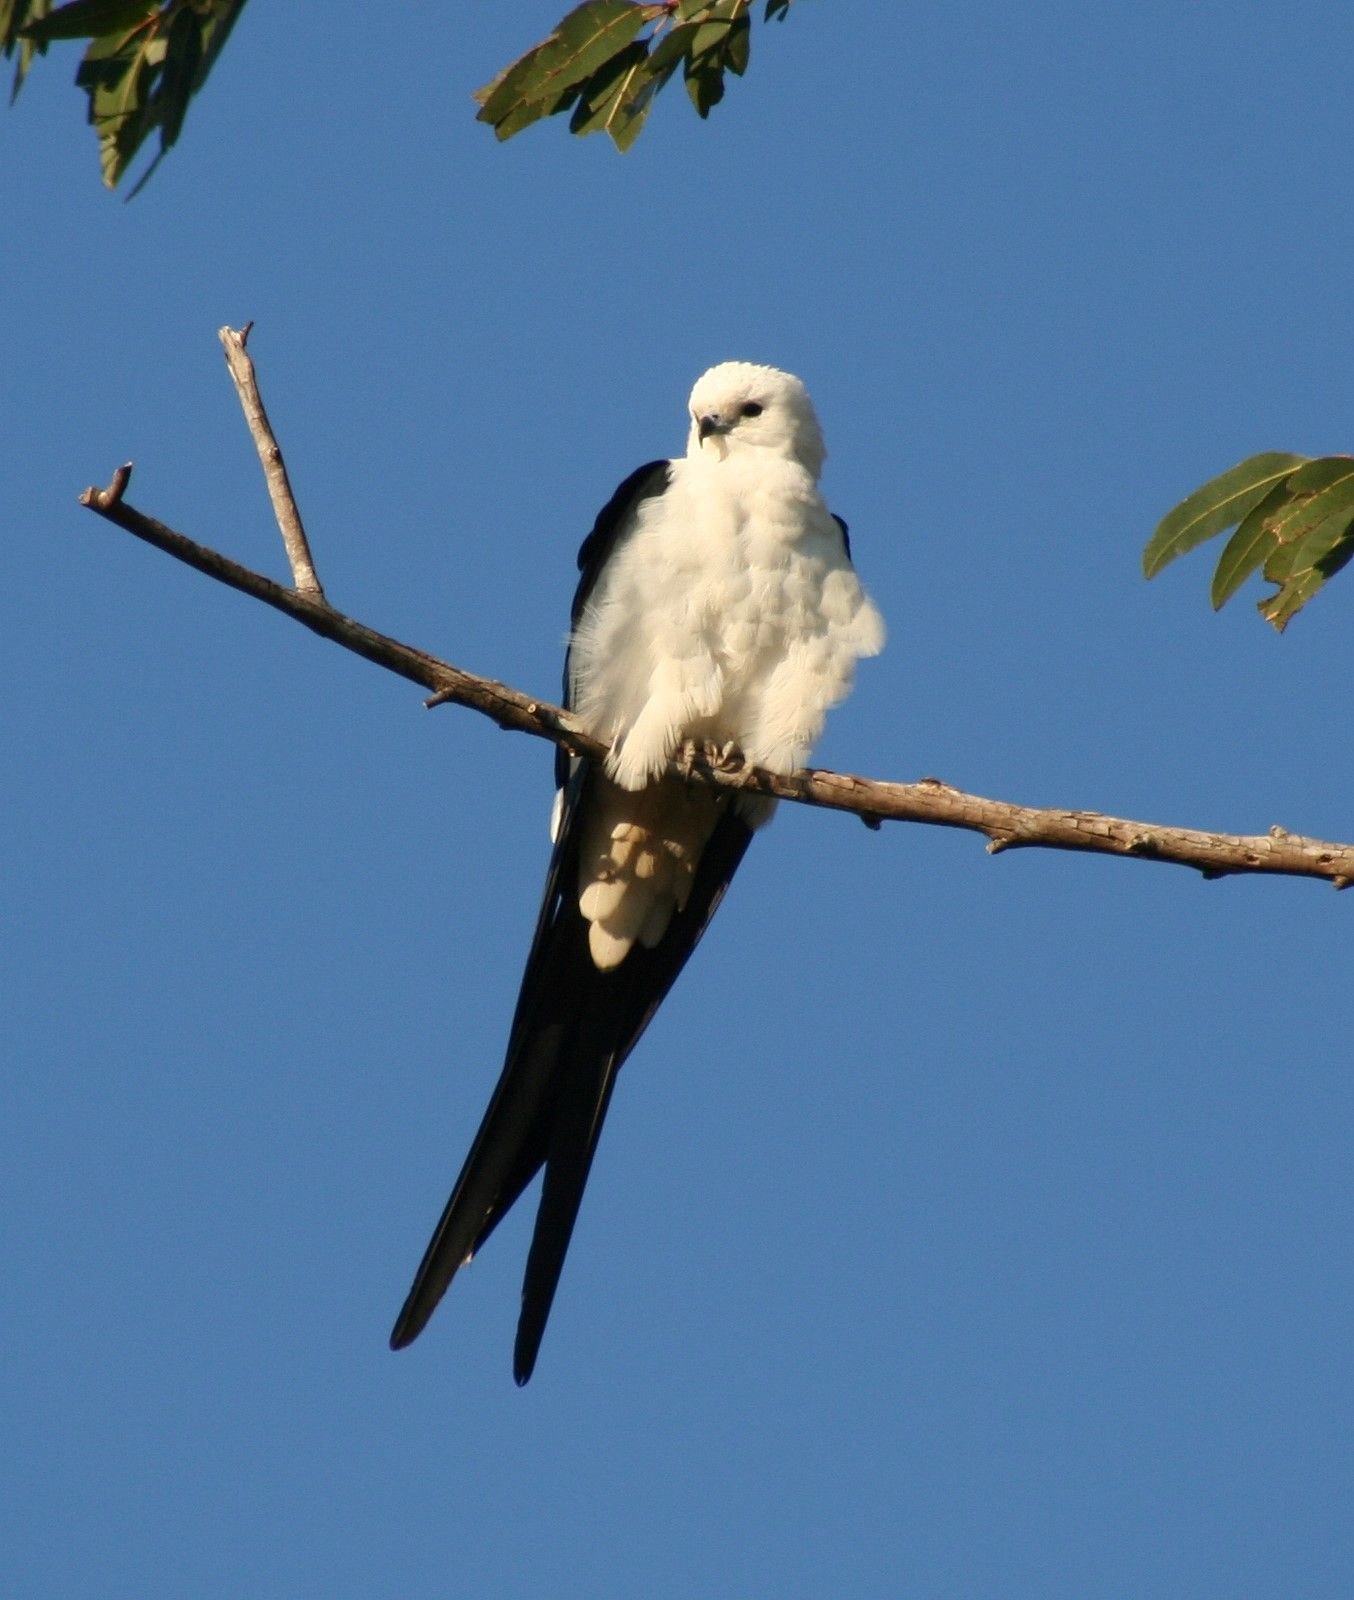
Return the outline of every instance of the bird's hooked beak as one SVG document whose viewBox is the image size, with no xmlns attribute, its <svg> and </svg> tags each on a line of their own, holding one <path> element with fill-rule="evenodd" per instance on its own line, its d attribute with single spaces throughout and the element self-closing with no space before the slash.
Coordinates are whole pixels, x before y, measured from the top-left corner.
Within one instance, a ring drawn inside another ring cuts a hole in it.
<svg viewBox="0 0 1354 1600">
<path fill-rule="evenodd" d="M 696 423 L 698 439 L 702 449 L 708 439 L 714 438 L 716 458 L 722 461 L 727 453 L 726 437 L 731 430 L 731 424 L 723 419 L 719 413 L 707 413 L 699 417 Z"/>
</svg>

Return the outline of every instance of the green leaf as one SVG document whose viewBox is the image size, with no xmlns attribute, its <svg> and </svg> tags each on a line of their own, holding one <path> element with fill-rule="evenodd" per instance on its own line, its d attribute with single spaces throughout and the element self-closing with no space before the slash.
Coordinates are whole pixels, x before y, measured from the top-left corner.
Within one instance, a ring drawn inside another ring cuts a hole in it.
<svg viewBox="0 0 1354 1600">
<path fill-rule="evenodd" d="M 752 0 L 589 0 L 568 13 L 550 36 L 506 68 L 473 96 L 481 107 L 477 118 L 493 126 L 500 141 L 545 117 L 572 110 L 570 129 L 576 134 L 607 131 L 620 150 L 628 149 L 637 137 L 657 95 L 681 65 L 691 100 L 702 118 L 724 97 L 726 73 L 743 74 L 749 66 Z M 784 17 L 790 0 L 771 0 L 766 16 Z"/>
<path fill-rule="evenodd" d="M 704 21 L 700 22 L 689 48 L 685 72 L 686 87 L 695 109 L 702 118 L 707 117 L 711 108 L 724 97 L 724 70 L 742 71 L 739 61 L 746 66 L 747 0 L 716 0 L 709 7 Z"/>
<path fill-rule="evenodd" d="M 7 54 L 11 53 L 19 32 L 30 19 L 30 15 L 38 10 L 39 6 L 32 0 L 0 0 L 0 46 Z"/>
<path fill-rule="evenodd" d="M 1332 518 L 1354 519 L 1354 459 L 1346 457 L 1318 458 L 1293 476 L 1287 486 L 1296 501 L 1292 515 L 1285 518 L 1279 532 L 1279 544 L 1265 565 L 1264 576 L 1271 581 L 1282 582 L 1291 573 L 1319 558 L 1321 551 L 1308 543 L 1312 535 L 1323 529 Z M 1315 469 L 1321 469 L 1321 477 L 1317 477 Z"/>
<path fill-rule="evenodd" d="M 167 151 L 176 141 L 181 130 L 203 55 L 203 33 L 200 15 L 188 7 L 176 14 L 170 27 L 164 64 L 156 99 L 157 116 L 161 127 L 161 154 Z"/>
<path fill-rule="evenodd" d="M 1343 503 L 1331 512 L 1328 516 L 1308 529 L 1304 537 L 1293 546 L 1288 568 L 1288 576 L 1320 566 L 1354 525 L 1354 507 Z"/>
<path fill-rule="evenodd" d="M 1294 477 L 1294 485 L 1301 479 L 1310 489 L 1284 523 L 1282 541 L 1264 567 L 1264 577 L 1280 586 L 1276 592 L 1257 603 L 1261 614 L 1281 632 L 1292 618 L 1354 554 L 1354 461 L 1345 456 L 1316 460 Z"/>
<path fill-rule="evenodd" d="M 728 69 L 738 76 L 743 76 L 749 63 L 751 32 L 750 18 L 745 14 L 734 21 L 725 49 L 725 53 Z"/>
<path fill-rule="evenodd" d="M 635 88 L 622 103 L 620 116 L 607 130 L 619 150 L 627 151 L 635 141 L 651 109 L 656 95 L 666 84 L 676 70 L 677 62 L 655 68 L 650 57 L 647 67 L 639 76 Z"/>
<path fill-rule="evenodd" d="M 159 0 L 71 0 L 68 4 L 29 22 L 22 30 L 22 37 L 42 45 L 58 39 L 93 38 L 134 28 L 144 24 L 160 11 Z"/>
<path fill-rule="evenodd" d="M 1354 533 L 1347 511 L 1334 515 L 1311 531 L 1302 542 L 1303 553 L 1278 591 L 1257 603 L 1261 615 L 1281 633 L 1292 618 L 1320 588 L 1354 556 Z"/>
<path fill-rule="evenodd" d="M 571 105 L 584 84 L 632 42 L 658 9 L 624 0 L 587 0 L 563 17 L 554 32 L 474 95 L 482 103 L 477 119 L 493 126 L 498 137 L 503 140 L 535 121 Z"/>
<path fill-rule="evenodd" d="M 1250 457 L 1193 492 L 1161 521 L 1143 554 L 1144 575 L 1150 579 L 1173 560 L 1245 517 L 1278 483 L 1311 458 L 1283 452 L 1267 452 Z"/>
<path fill-rule="evenodd" d="M 111 31 L 92 39 L 76 72 L 76 82 L 89 95 L 88 117 L 99 138 L 102 174 L 106 185 L 113 188 L 126 174 L 141 145 L 157 127 L 160 131 L 160 149 L 127 198 L 138 193 L 180 134 L 191 98 L 203 85 L 244 6 L 246 0 L 172 0 L 153 15 L 154 26 Z"/>
<path fill-rule="evenodd" d="M 46 52 L 46 44 L 23 36 L 23 28 L 45 17 L 51 8 L 51 0 L 0 0 L 0 49 L 6 57 L 17 56 L 15 73 L 11 88 L 10 104 L 16 100 L 28 71 L 35 57 Z"/>
<path fill-rule="evenodd" d="M 1212 604 L 1219 609 L 1253 572 L 1269 562 L 1283 545 L 1297 542 L 1315 525 L 1347 505 L 1354 516 L 1354 496 L 1350 492 L 1354 477 L 1354 463 L 1340 456 L 1310 460 L 1284 480 L 1247 514 L 1221 555 L 1212 583 Z"/>
<path fill-rule="evenodd" d="M 692 14 L 698 22 L 698 33 L 693 53 L 701 54 L 721 51 L 731 26 L 745 18 L 749 0 L 708 0 L 699 12 Z"/>
<path fill-rule="evenodd" d="M 693 58 L 700 56 L 715 58 L 721 53 L 731 25 L 729 20 L 722 17 L 697 23 L 690 53 Z"/>
<path fill-rule="evenodd" d="M 1260 568 L 1277 545 L 1277 537 L 1267 519 L 1289 501 L 1286 487 L 1281 483 L 1270 490 L 1243 519 L 1221 554 L 1211 585 L 1211 602 L 1215 610 L 1220 609 L 1247 577 Z"/>
<path fill-rule="evenodd" d="M 247 0 L 212 0 L 210 14 L 202 24 L 203 56 L 195 78 L 195 91 L 201 88 L 225 45 L 233 28 L 244 8 Z"/>
<path fill-rule="evenodd" d="M 105 185 L 114 187 L 151 126 L 147 116 L 150 77 L 155 65 L 150 58 L 151 46 L 159 42 L 141 30 L 126 35 L 108 34 L 92 41 L 77 69 L 76 81 L 89 95 L 88 117 L 99 139 L 101 167 Z"/>
<path fill-rule="evenodd" d="M 608 60 L 581 88 L 578 102 L 570 122 L 570 131 L 579 135 L 612 130 L 625 113 L 626 102 L 637 93 L 639 77 L 648 67 L 648 49 L 646 41 L 636 40 Z"/>
<path fill-rule="evenodd" d="M 722 100 L 724 93 L 723 72 L 708 65 L 688 62 L 685 74 L 685 82 L 688 93 L 694 107 L 702 119 L 707 118 L 711 109 Z"/>
<path fill-rule="evenodd" d="M 692 21 L 678 25 L 665 32 L 653 45 L 649 57 L 651 70 L 672 70 L 687 57 L 700 25 Z"/>
</svg>

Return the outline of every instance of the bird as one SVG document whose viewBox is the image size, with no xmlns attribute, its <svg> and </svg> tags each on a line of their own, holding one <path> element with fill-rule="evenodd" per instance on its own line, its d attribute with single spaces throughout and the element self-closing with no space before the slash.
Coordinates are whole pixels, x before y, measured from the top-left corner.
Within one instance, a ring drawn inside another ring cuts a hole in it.
<svg viewBox="0 0 1354 1600">
<path fill-rule="evenodd" d="M 617 1074 L 708 926 L 755 832 L 771 818 L 776 802 L 750 791 L 686 782 L 694 756 L 789 774 L 804 765 L 831 707 L 850 693 L 856 661 L 884 648 L 885 623 L 855 575 L 846 523 L 830 513 L 817 485 L 827 451 L 809 393 L 800 378 L 770 366 L 730 360 L 705 371 L 691 391 L 686 456 L 649 462 L 623 479 L 582 544 L 564 670 L 564 702 L 609 753 L 601 764 L 556 751 L 553 849 L 500 1078 L 390 1337 L 393 1350 L 417 1339 L 459 1268 L 469 1263 L 542 1167 L 544 1175 L 525 1271 L 512 1370 L 519 1387 L 531 1378 Z"/>
</svg>

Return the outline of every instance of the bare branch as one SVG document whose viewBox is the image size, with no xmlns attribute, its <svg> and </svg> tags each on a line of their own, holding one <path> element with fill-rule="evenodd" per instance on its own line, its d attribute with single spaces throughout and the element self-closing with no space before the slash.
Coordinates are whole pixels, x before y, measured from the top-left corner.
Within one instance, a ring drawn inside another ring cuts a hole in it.
<svg viewBox="0 0 1354 1600">
<path fill-rule="evenodd" d="M 253 325 L 250 321 L 239 331 L 223 326 L 218 332 L 230 372 L 261 461 L 269 493 L 297 590 L 323 600 L 323 590 L 314 567 L 300 515 L 290 484 L 283 456 L 266 414 L 258 387 L 253 363 L 245 348 Z"/>
<path fill-rule="evenodd" d="M 787 776 L 742 766 L 732 769 L 696 756 L 690 764 L 689 780 L 856 814 L 873 827 L 884 821 L 907 821 L 976 831 L 987 837 L 989 852 L 1035 846 L 1170 863 L 1195 868 L 1208 878 L 1244 873 L 1267 873 L 1323 879 L 1342 889 L 1354 881 L 1354 845 L 1304 838 L 1276 826 L 1264 835 L 1239 836 L 1137 822 L 1086 811 L 1026 807 L 963 792 L 932 778 L 905 784 L 813 769 Z M 607 748 L 586 733 L 570 712 L 495 681 L 472 674 L 363 625 L 330 607 L 320 594 L 282 586 L 189 539 L 125 503 L 122 497 L 131 468 L 119 468 L 107 490 L 86 489 L 80 502 L 104 518 L 203 573 L 292 616 L 313 631 L 431 691 L 430 706 L 454 701 L 491 717 L 500 727 L 545 738 L 580 756 L 601 760 Z M 688 776 L 686 763 L 671 770 Z"/>
</svg>

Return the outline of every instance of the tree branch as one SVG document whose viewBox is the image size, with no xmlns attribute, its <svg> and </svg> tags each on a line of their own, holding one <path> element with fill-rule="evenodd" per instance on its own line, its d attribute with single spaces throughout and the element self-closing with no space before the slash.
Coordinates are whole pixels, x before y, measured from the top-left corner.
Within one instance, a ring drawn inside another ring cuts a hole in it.
<svg viewBox="0 0 1354 1600">
<path fill-rule="evenodd" d="M 987 836 L 989 852 L 1036 846 L 1171 863 L 1195 868 L 1210 879 L 1239 873 L 1267 873 L 1323 879 L 1342 889 L 1354 881 L 1354 845 L 1304 838 L 1276 826 L 1264 835 L 1239 836 L 1137 822 L 1086 811 L 1027 807 L 966 793 L 932 778 L 904 784 L 811 768 L 786 777 L 758 769 L 731 769 L 698 757 L 689 766 L 673 767 L 689 780 L 856 814 L 874 828 L 884 820 L 918 822 L 975 831 Z M 79 501 L 101 517 L 201 572 L 291 616 L 316 633 L 431 691 L 430 706 L 451 701 L 486 714 L 502 728 L 543 737 L 580 756 L 601 760 L 607 748 L 585 732 L 568 711 L 452 665 L 372 629 L 332 608 L 317 589 L 287 588 L 190 539 L 125 503 L 123 495 L 132 471 L 130 465 L 118 469 L 108 489 L 87 488 Z"/>
<path fill-rule="evenodd" d="M 239 330 L 223 327 L 218 331 L 232 379 L 260 458 L 269 494 L 297 589 L 323 600 L 323 590 L 313 564 L 307 540 L 281 451 L 268 419 L 257 384 L 254 366 L 246 348 L 252 321 Z"/>
</svg>

